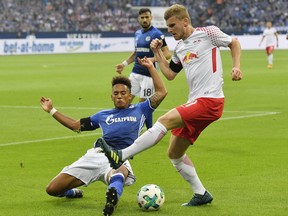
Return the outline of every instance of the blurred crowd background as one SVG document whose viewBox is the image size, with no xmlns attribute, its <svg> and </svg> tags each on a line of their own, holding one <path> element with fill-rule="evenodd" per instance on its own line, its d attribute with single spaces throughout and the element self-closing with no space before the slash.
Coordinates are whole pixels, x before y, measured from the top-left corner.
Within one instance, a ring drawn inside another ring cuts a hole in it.
<svg viewBox="0 0 288 216">
<path fill-rule="evenodd" d="M 262 31 L 266 21 L 272 21 L 274 26 L 283 27 L 288 27 L 288 4 L 287 0 L 177 0 L 110 0 L 0 0 L 0 32 L 29 32 L 107 32 L 131 33 L 140 27 L 137 21 L 137 11 L 132 7 L 160 6 L 165 7 L 177 3 L 185 5 L 191 16 L 193 27 L 211 25 L 216 25 L 221 28 L 224 32 L 231 34 L 257 34 Z"/>
</svg>

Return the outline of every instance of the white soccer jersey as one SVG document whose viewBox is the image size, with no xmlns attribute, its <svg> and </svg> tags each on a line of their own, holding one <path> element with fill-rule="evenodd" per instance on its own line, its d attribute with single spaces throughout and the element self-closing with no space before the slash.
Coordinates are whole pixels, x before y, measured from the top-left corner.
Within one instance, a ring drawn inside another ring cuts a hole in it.
<svg viewBox="0 0 288 216">
<path fill-rule="evenodd" d="M 221 58 L 220 53 L 219 47 L 227 47 L 232 41 L 232 37 L 231 37 L 223 32 L 216 26 L 207 26 L 209 27 L 196 28 L 194 32 L 185 40 L 180 40 L 175 49 L 173 54 L 172 61 L 176 64 L 182 64 L 184 70 L 186 74 L 186 77 L 189 88 L 189 92 L 188 101 L 189 102 L 201 97 L 218 98 L 223 98 L 224 94 L 222 88 L 223 84 L 223 80 L 222 75 L 223 75 Z"/>
<path fill-rule="evenodd" d="M 266 28 L 263 33 L 263 36 L 265 36 L 266 42 L 266 47 L 273 46 L 275 45 L 275 33 L 277 32 L 275 28 L 271 27 L 270 29 Z"/>
</svg>

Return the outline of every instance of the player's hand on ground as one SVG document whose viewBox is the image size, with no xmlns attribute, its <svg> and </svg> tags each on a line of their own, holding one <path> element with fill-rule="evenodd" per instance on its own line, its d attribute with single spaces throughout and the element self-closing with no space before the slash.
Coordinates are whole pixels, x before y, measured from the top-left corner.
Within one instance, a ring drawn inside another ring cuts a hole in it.
<svg viewBox="0 0 288 216">
<path fill-rule="evenodd" d="M 242 73 L 240 69 L 241 68 L 233 67 L 232 70 L 231 74 L 232 76 L 232 80 L 235 81 L 240 81 L 242 78 Z"/>
<path fill-rule="evenodd" d="M 52 101 L 50 98 L 46 98 L 42 96 L 40 99 L 40 104 L 43 110 L 47 112 L 50 112 L 52 109 L 53 108 Z"/>
<path fill-rule="evenodd" d="M 122 64 L 118 64 L 116 65 L 115 66 L 116 72 L 119 74 L 121 74 L 125 66 Z"/>
<path fill-rule="evenodd" d="M 140 59 L 139 57 L 137 58 L 139 63 L 143 66 L 147 68 L 152 67 L 154 67 L 153 63 L 150 59 L 145 56 L 144 58 Z"/>
<path fill-rule="evenodd" d="M 158 50 L 162 47 L 163 43 L 162 40 L 160 40 L 156 38 L 157 39 L 152 40 L 150 44 L 150 48 L 151 48 L 153 52 Z"/>
</svg>

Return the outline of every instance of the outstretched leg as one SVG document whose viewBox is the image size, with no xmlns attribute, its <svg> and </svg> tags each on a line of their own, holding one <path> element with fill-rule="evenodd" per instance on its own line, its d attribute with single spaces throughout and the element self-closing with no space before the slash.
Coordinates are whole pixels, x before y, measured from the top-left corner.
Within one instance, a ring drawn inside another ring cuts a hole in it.
<svg viewBox="0 0 288 216">
<path fill-rule="evenodd" d="M 168 131 L 174 128 L 184 127 L 185 125 L 178 111 L 174 108 L 163 115 L 158 120 L 153 126 L 153 127 L 148 130 L 135 140 L 133 144 L 126 148 L 118 151 L 113 150 L 109 145 L 103 141 L 99 142 L 101 147 L 102 148 L 112 167 L 116 169 L 116 168 L 120 167 L 123 162 L 124 161 L 141 152 L 147 149 L 152 147 L 160 141 L 165 135 Z"/>
<path fill-rule="evenodd" d="M 116 169 L 120 167 L 123 163 L 123 162 L 136 154 L 141 152 L 151 147 L 160 141 L 166 133 L 167 131 L 165 127 L 159 122 L 156 122 L 153 126 L 153 127 L 148 130 L 135 140 L 135 142 L 130 146 L 120 151 L 114 150 L 107 144 L 103 138 L 99 138 L 97 142 L 99 143 L 110 163 L 113 168 Z"/>
</svg>

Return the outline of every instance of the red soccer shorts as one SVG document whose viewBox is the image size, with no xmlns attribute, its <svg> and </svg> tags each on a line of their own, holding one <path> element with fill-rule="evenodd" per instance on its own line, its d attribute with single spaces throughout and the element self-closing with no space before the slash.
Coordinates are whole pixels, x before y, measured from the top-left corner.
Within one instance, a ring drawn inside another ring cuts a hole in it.
<svg viewBox="0 0 288 216">
<path fill-rule="evenodd" d="M 182 119 L 186 126 L 187 127 L 181 128 L 177 128 L 172 130 L 172 135 L 183 138 L 190 140 L 192 144 L 196 141 L 198 137 L 201 133 L 207 126 L 221 117 L 223 112 L 224 104 L 224 98 L 199 98 L 195 100 L 195 101 L 181 105 L 175 108 L 180 114 Z"/>
<path fill-rule="evenodd" d="M 271 54 L 273 51 L 274 50 L 274 46 L 270 46 L 266 47 L 266 52 L 267 54 Z"/>
</svg>

